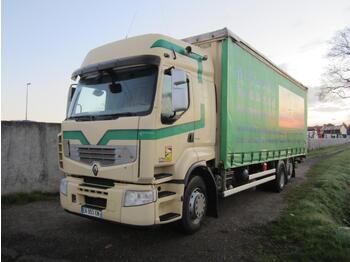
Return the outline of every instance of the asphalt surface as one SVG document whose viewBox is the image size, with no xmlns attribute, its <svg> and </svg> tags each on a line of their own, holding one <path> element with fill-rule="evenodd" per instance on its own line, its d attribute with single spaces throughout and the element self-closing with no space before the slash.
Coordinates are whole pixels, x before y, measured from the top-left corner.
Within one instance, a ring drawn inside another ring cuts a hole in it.
<svg viewBox="0 0 350 262">
<path fill-rule="evenodd" d="M 41 201 L 28 204 L 2 207 L 2 261 L 178 261 L 182 260 L 191 261 L 235 261 L 239 260 L 252 261 L 253 257 L 250 251 L 259 245 L 260 237 L 256 235 L 256 229 L 277 217 L 286 205 L 285 196 L 291 188 L 305 181 L 305 174 L 310 167 L 320 159 L 308 160 L 298 166 L 296 177 L 288 184 L 283 192 L 278 194 L 269 191 L 255 190 L 246 191 L 221 200 L 219 210 L 219 218 L 207 218 L 201 230 L 194 235 L 183 235 L 175 225 L 167 225 L 148 227 L 135 227 L 96 221 L 66 213 L 60 206 L 58 197 L 47 201 Z"/>
</svg>

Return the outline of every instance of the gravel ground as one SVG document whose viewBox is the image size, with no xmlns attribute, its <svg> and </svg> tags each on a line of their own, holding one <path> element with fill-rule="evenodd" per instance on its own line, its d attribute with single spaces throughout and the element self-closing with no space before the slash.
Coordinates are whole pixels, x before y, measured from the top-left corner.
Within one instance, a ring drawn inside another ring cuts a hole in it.
<svg viewBox="0 0 350 262">
<path fill-rule="evenodd" d="M 259 190 L 242 192 L 220 201 L 219 218 L 207 218 L 201 230 L 193 235 L 183 235 L 175 225 L 166 225 L 150 227 L 133 227 L 91 220 L 66 213 L 60 206 L 58 198 L 22 205 L 2 207 L 2 261 L 126 261 L 177 261 L 184 259 L 191 261 L 209 261 L 238 260 L 253 261 L 251 251 L 258 245 L 261 238 L 257 234 L 255 228 L 267 223 L 277 217 L 286 204 L 284 199 L 289 190 L 305 180 L 305 174 L 312 165 L 320 160 L 319 159 L 307 160 L 298 166 L 297 175 L 281 194 Z"/>
</svg>

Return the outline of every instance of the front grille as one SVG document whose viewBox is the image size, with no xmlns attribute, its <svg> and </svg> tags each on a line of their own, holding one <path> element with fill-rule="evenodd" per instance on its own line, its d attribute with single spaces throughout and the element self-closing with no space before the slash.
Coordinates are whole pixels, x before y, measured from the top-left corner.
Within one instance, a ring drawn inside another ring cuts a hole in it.
<svg viewBox="0 0 350 262">
<path fill-rule="evenodd" d="M 70 158 L 74 160 L 82 162 L 90 165 L 97 162 L 102 166 L 118 165 L 132 162 L 136 160 L 136 146 L 100 146 L 84 145 L 80 145 L 70 144 Z"/>
<path fill-rule="evenodd" d="M 113 181 L 115 180 L 101 178 L 91 177 L 84 177 L 84 183 L 80 185 L 95 187 L 106 188 L 108 188 L 113 187 L 115 182 Z"/>
<path fill-rule="evenodd" d="M 114 186 L 114 181 L 109 179 L 98 178 L 92 177 L 84 177 L 83 181 L 85 181 L 79 185 L 78 189 L 82 195 L 91 194 L 97 194 L 103 196 L 107 196 L 108 194 L 108 189 Z"/>
<path fill-rule="evenodd" d="M 84 183 L 83 185 L 82 183 L 78 189 L 81 193 L 82 194 L 84 195 L 85 193 L 89 193 L 101 195 L 108 195 L 108 192 L 106 190 L 94 187 L 87 187 Z"/>
<path fill-rule="evenodd" d="M 111 165 L 115 163 L 116 157 L 116 152 L 115 148 L 111 147 L 107 147 L 103 148 L 99 147 L 79 147 L 78 149 L 79 157 L 81 161 L 82 162 L 90 164 L 93 162 L 98 162 L 102 165 Z"/>
<path fill-rule="evenodd" d="M 96 207 L 104 209 L 106 208 L 107 200 L 107 199 L 100 198 L 96 198 L 87 196 L 85 196 L 85 204 L 93 207 Z"/>
</svg>

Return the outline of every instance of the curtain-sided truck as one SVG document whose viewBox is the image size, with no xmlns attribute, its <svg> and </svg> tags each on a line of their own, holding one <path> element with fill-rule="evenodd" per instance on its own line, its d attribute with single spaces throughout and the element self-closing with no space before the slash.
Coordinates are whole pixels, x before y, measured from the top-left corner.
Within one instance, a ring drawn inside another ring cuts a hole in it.
<svg viewBox="0 0 350 262">
<path fill-rule="evenodd" d="M 225 28 L 217 31 L 180 40 L 157 34 L 142 35 L 111 43 L 94 49 L 88 53 L 81 67 L 72 74 L 72 79 L 78 82 L 70 87 L 67 105 L 67 116 L 62 125 L 62 132 L 58 135 L 59 166 L 66 175 L 60 186 L 60 200 L 63 208 L 72 213 L 131 225 L 152 225 L 180 221 L 186 231 L 191 232 L 198 230 L 205 216 L 217 216 L 218 199 L 265 183 L 279 193 L 295 174 L 296 162 L 307 153 L 307 88 L 280 69 L 245 42 Z"/>
</svg>

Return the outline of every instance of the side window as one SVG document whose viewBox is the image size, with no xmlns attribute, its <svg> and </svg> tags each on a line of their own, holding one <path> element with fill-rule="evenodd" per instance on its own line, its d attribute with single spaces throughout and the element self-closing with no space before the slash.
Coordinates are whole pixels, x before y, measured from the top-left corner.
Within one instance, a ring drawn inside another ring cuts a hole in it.
<svg viewBox="0 0 350 262">
<path fill-rule="evenodd" d="M 165 72 L 164 74 L 163 83 L 162 93 L 161 110 L 161 120 L 163 124 L 171 124 L 178 120 L 185 111 L 180 111 L 175 113 L 172 109 L 173 108 L 172 103 L 172 88 L 171 77 L 170 73 Z M 183 84 L 185 89 L 186 87 L 189 94 L 189 80 L 187 77 L 187 83 Z M 190 97 L 188 93 L 188 100 L 189 98 Z"/>
</svg>

